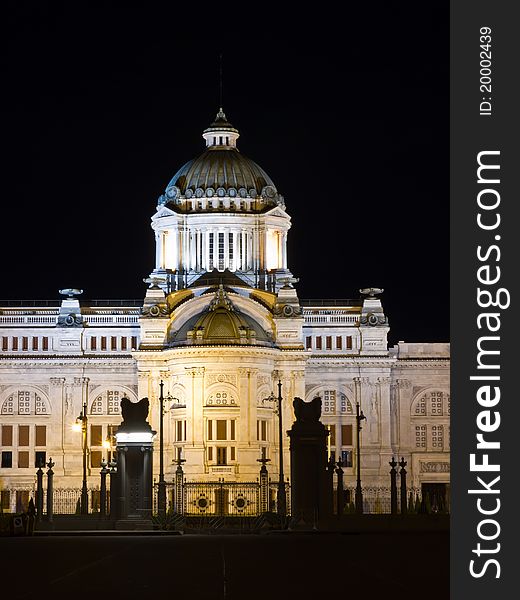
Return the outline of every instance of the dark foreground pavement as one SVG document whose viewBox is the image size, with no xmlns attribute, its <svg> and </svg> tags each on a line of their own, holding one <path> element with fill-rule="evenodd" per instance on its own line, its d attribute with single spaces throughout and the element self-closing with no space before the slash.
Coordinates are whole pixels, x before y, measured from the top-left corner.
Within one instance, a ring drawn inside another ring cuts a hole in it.
<svg viewBox="0 0 520 600">
<path fill-rule="evenodd" d="M 420 600 L 449 599 L 449 533 L 282 534 L 267 535 L 103 536 L 61 536 L 13 538 L 0 538 L 1 596 L 10 600 L 25 599 L 115 600 L 161 598 L 204 600 L 287 600 L 332 598 L 329 593 L 341 598 Z"/>
</svg>

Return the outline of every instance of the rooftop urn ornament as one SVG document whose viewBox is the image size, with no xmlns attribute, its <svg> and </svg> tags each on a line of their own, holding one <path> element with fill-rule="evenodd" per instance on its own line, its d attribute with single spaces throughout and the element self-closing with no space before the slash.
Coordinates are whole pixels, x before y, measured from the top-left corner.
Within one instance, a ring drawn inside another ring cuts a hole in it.
<svg viewBox="0 0 520 600">
<path fill-rule="evenodd" d="M 359 292 L 363 295 L 369 296 L 369 297 L 373 298 L 378 295 L 382 294 L 385 290 L 382 288 L 375 288 L 371 287 L 369 288 L 364 288 L 359 290 Z"/>
<path fill-rule="evenodd" d="M 67 288 L 59 290 L 60 295 L 62 295 L 66 296 L 70 299 L 74 298 L 76 296 L 83 294 L 83 290 L 74 288 Z"/>
</svg>

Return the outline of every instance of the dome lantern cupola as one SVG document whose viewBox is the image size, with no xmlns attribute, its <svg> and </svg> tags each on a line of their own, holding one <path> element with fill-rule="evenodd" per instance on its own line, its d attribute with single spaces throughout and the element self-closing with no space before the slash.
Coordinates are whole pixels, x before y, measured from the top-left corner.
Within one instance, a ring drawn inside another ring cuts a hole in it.
<svg viewBox="0 0 520 600">
<path fill-rule="evenodd" d="M 222 108 L 220 108 L 214 122 L 206 129 L 204 131 L 202 135 L 206 142 L 206 147 L 219 147 L 220 150 L 223 147 L 236 147 L 236 142 L 239 136 L 239 132 L 228 121 Z"/>
</svg>

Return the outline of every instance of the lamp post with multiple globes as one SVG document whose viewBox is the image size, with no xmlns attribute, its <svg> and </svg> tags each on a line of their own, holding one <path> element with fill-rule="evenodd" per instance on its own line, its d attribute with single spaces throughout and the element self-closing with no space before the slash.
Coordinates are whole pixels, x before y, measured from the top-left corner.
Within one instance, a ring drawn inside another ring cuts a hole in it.
<svg viewBox="0 0 520 600">
<path fill-rule="evenodd" d="M 88 428 L 87 405 L 87 401 L 85 397 L 80 415 L 78 416 L 74 425 L 73 426 L 73 430 L 82 433 L 82 474 L 83 476 L 80 500 L 80 514 L 84 515 L 88 514 L 88 500 L 87 477 L 87 434 Z"/>
</svg>

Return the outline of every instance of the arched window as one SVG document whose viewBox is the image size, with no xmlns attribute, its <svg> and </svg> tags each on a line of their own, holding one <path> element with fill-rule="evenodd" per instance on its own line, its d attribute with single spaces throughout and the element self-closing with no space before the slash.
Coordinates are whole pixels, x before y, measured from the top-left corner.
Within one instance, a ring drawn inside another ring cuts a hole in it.
<svg viewBox="0 0 520 600">
<path fill-rule="evenodd" d="M 12 393 L 4 400 L 0 411 L 2 415 L 11 415 L 15 414 L 15 409 L 18 415 L 29 415 L 33 414 L 38 415 L 50 415 L 50 406 L 47 400 L 41 393 L 28 390 L 19 390 Z"/>
<path fill-rule="evenodd" d="M 413 403 L 411 413 L 412 416 L 426 416 L 437 417 L 448 416 L 450 413 L 450 395 L 445 392 L 437 390 L 433 390 L 421 394 Z"/>
</svg>

